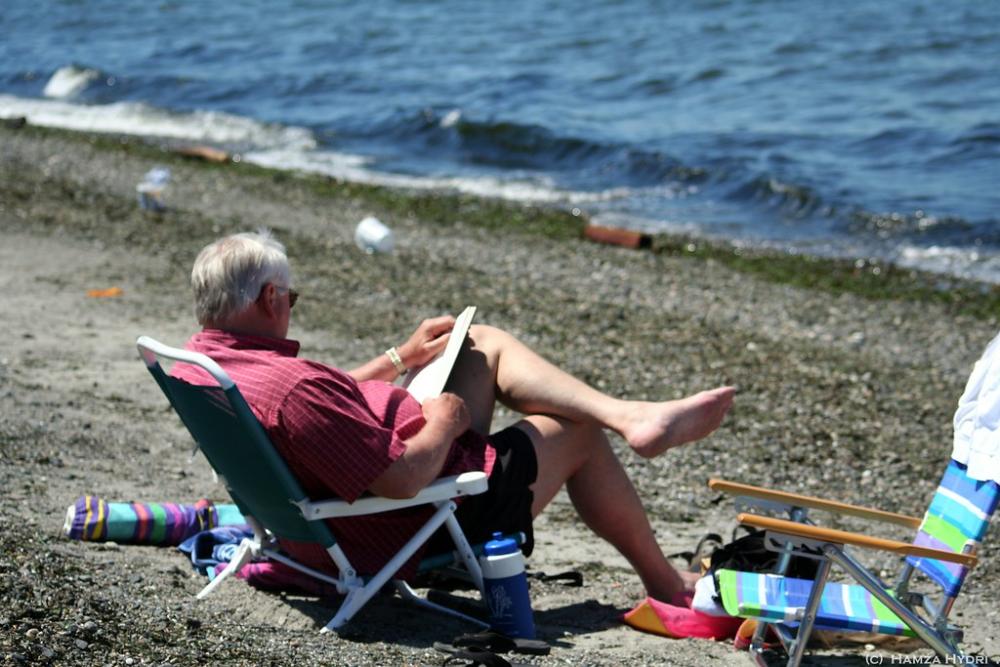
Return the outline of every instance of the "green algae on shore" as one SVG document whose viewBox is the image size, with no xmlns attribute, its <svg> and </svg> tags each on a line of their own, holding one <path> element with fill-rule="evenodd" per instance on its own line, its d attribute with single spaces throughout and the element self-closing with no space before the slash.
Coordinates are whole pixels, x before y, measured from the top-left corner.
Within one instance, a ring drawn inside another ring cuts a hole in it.
<svg viewBox="0 0 1000 667">
<path fill-rule="evenodd" d="M 653 241 L 653 251 L 664 254 L 717 261 L 734 270 L 753 275 L 773 283 L 824 291 L 834 294 L 849 293 L 871 300 L 893 300 L 940 303 L 951 313 L 971 316 L 983 320 L 996 319 L 1000 314 L 1000 286 L 898 266 L 892 263 L 870 258 L 853 260 L 820 257 L 741 247 L 727 243 L 677 235 L 658 235 Z"/>
<path fill-rule="evenodd" d="M 345 181 L 322 175 L 287 171 L 236 162 L 219 163 L 197 160 L 174 152 L 175 143 L 125 136 L 92 134 L 28 125 L 0 125 L 0 133 L 22 132 L 41 137 L 48 135 L 86 143 L 97 149 L 122 152 L 152 159 L 167 165 L 180 163 L 208 170 L 237 169 L 248 178 L 264 179 L 271 184 L 296 184 L 333 203 L 362 202 L 375 214 L 390 219 L 401 216 L 444 227 L 460 224 L 484 230 L 561 240 L 580 239 L 588 220 L 587 213 L 550 206 L 533 206 L 454 192 L 415 190 Z M 866 299 L 940 303 L 952 313 L 994 322 L 1000 315 L 1000 286 L 901 266 L 877 259 L 840 259 L 788 253 L 770 249 L 749 248 L 722 241 L 675 234 L 656 234 L 651 252 L 699 261 L 716 261 L 732 269 L 774 283 L 837 294 L 850 293 Z"/>
</svg>

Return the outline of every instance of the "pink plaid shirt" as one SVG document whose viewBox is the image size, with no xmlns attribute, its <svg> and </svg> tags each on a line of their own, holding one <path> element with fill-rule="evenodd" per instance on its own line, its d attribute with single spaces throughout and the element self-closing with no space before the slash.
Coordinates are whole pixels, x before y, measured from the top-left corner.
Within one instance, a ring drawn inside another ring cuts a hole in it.
<svg viewBox="0 0 1000 667">
<path fill-rule="evenodd" d="M 205 354 L 220 364 L 231 377 L 309 497 L 318 501 L 334 496 L 353 502 L 406 450 L 405 442 L 425 425 L 419 403 L 403 389 L 382 381 L 358 381 L 336 368 L 297 357 L 299 343 L 292 340 L 240 335 L 209 328 L 192 336 L 185 348 Z M 420 507 L 380 514 L 327 521 L 337 540 L 359 573 L 375 574 L 430 516 L 432 509 Z M 453 443 L 440 475 L 445 476 L 476 470 L 491 472 L 496 453 L 483 436 L 468 430 Z M 335 571 L 332 561 L 319 545 L 284 540 L 281 545 L 294 558 L 317 569 Z M 176 364 L 171 375 L 194 384 L 208 384 L 209 378 L 201 369 L 185 364 Z M 411 576 L 419 559 L 420 552 L 399 571 L 399 576 Z"/>
</svg>

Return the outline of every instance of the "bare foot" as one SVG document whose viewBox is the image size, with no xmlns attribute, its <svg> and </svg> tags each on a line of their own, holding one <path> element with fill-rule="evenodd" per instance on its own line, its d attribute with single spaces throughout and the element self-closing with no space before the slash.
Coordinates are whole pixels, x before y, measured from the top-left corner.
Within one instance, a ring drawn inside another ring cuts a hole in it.
<svg viewBox="0 0 1000 667">
<path fill-rule="evenodd" d="M 677 606 L 690 607 L 696 583 L 700 578 L 699 574 L 682 570 L 675 570 L 677 581 L 658 582 L 656 586 L 647 586 L 647 594 L 655 599 Z"/>
<path fill-rule="evenodd" d="M 698 572 L 693 572 L 685 570 L 679 570 L 678 573 L 684 585 L 684 591 L 693 591 L 696 584 L 702 575 Z"/>
<path fill-rule="evenodd" d="M 645 458 L 652 458 L 671 448 L 703 438 L 713 432 L 719 425 L 732 404 L 735 388 L 726 386 L 702 392 L 679 400 L 656 403 L 638 403 L 629 424 L 621 433 L 636 453 Z"/>
</svg>

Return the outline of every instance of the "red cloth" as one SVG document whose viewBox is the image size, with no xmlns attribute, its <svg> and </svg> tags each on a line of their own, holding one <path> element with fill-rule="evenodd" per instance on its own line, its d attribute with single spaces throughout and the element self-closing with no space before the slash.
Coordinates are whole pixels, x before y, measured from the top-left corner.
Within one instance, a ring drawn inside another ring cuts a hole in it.
<svg viewBox="0 0 1000 667">
<path fill-rule="evenodd" d="M 336 586 L 317 579 L 276 561 L 266 561 L 246 563 L 234 576 L 244 580 L 250 585 L 263 590 L 300 592 L 323 597 L 333 597 L 339 595 Z M 230 563 L 221 561 L 214 568 L 215 577 L 219 575 Z"/>
<path fill-rule="evenodd" d="M 330 366 L 296 357 L 300 347 L 297 341 L 235 334 L 209 328 L 192 336 L 185 348 L 208 355 L 229 374 L 309 497 L 318 500 L 336 496 L 353 503 L 406 449 L 404 441 L 418 432 L 425 424 L 419 403 L 403 389 L 382 381 L 357 382 L 346 373 Z M 360 574 L 375 574 L 431 515 L 431 508 L 420 507 L 392 512 L 327 521 L 342 548 Z M 453 443 L 440 476 L 480 470 L 490 474 L 496 453 L 483 436 L 468 430 Z M 331 558 L 319 545 L 282 540 L 282 547 L 301 563 L 335 573 Z M 170 374 L 193 384 L 211 384 L 205 371 L 187 364 L 176 364 Z M 401 577 L 411 576 L 419 559 L 420 551 L 398 572 Z"/>
<path fill-rule="evenodd" d="M 743 618 L 711 616 L 690 608 L 690 598 L 684 595 L 678 595 L 673 599 L 681 605 L 664 603 L 649 597 L 623 616 L 623 622 L 639 630 L 677 639 L 694 638 L 721 640 L 735 637 L 743 621 Z"/>
</svg>

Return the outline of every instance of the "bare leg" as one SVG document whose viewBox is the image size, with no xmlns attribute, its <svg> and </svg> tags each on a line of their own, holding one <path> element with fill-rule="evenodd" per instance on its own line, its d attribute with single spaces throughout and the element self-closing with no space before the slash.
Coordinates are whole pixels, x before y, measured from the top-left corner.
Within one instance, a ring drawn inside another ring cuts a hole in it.
<svg viewBox="0 0 1000 667">
<path fill-rule="evenodd" d="M 603 431 L 596 425 L 581 424 L 554 417 L 532 415 L 515 424 L 531 437 L 538 460 L 538 477 L 532 488 L 534 495 L 532 514 L 537 516 L 565 483 L 572 503 L 585 524 L 599 536 L 614 546 L 631 564 L 642 581 L 649 595 L 659 600 L 668 601 L 687 587 L 681 576 L 667 561 L 657 542 L 637 493 L 611 448 Z"/>
<path fill-rule="evenodd" d="M 605 395 L 551 364 L 511 335 L 493 327 L 478 325 L 472 327 L 469 340 L 459 359 L 448 389 L 464 399 L 470 411 L 473 430 L 488 433 L 495 399 L 520 413 L 553 415 L 570 421 L 607 427 L 622 435 L 634 450 L 643 457 L 654 457 L 672 447 L 705 437 L 717 428 L 731 405 L 734 391 L 732 387 L 721 387 L 679 400 L 657 403 L 624 401 Z"/>
</svg>

